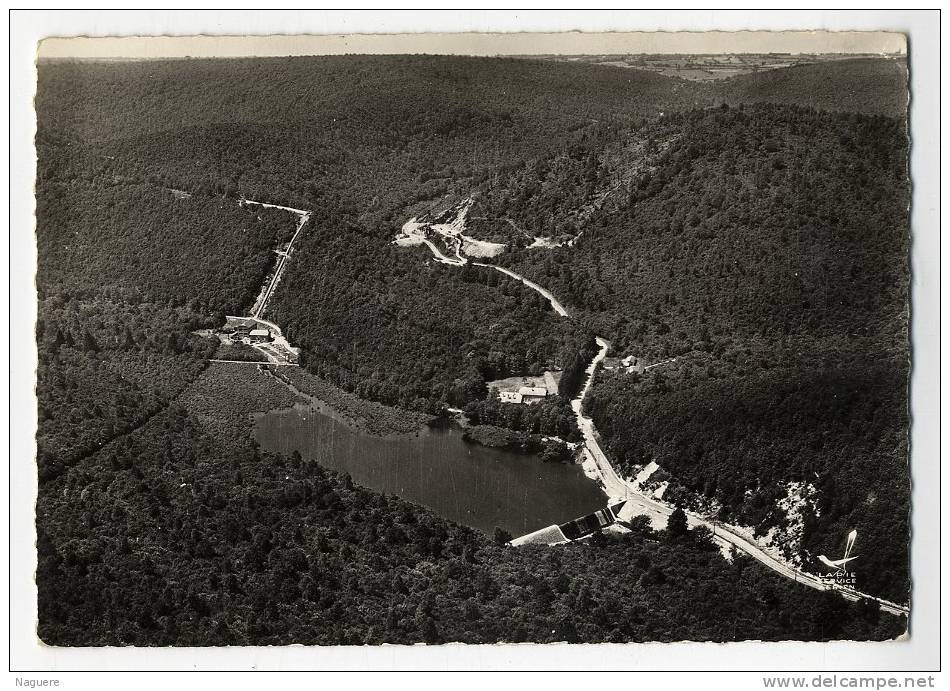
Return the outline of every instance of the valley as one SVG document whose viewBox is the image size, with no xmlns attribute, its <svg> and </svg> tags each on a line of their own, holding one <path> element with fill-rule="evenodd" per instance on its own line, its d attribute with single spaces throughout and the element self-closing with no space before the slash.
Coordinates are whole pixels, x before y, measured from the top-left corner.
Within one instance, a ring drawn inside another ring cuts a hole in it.
<svg viewBox="0 0 950 691">
<path fill-rule="evenodd" d="M 330 56 L 233 60 L 40 63 L 37 97 L 38 496 L 36 513 L 40 638 L 53 645 L 230 645 L 728 640 L 886 640 L 904 635 L 909 615 L 907 426 L 908 316 L 905 70 L 891 58 L 824 60 L 689 83 L 662 66 L 447 56 Z M 509 546 L 514 539 L 624 502 L 615 524 L 564 544 Z M 855 585 L 829 584 L 822 566 L 856 529 Z"/>
</svg>

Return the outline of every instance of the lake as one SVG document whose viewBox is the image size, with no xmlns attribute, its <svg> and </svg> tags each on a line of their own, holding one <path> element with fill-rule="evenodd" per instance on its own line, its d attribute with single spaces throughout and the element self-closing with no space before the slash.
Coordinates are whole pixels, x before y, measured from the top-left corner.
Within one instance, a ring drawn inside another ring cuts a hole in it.
<svg viewBox="0 0 950 691">
<path fill-rule="evenodd" d="M 604 507 L 607 499 L 596 483 L 585 476 L 579 465 L 541 462 L 536 455 L 526 455 L 464 442 L 460 428 L 421 428 L 415 435 L 375 436 L 355 428 L 338 417 L 328 407 L 299 404 L 293 408 L 277 410 L 258 416 L 255 425 L 255 438 L 264 449 L 289 455 L 296 450 L 304 457 L 340 472 L 348 472 L 357 484 L 424 505 L 446 518 L 491 534 L 496 526 L 507 530 L 515 537 L 555 523 L 562 523 Z"/>
</svg>

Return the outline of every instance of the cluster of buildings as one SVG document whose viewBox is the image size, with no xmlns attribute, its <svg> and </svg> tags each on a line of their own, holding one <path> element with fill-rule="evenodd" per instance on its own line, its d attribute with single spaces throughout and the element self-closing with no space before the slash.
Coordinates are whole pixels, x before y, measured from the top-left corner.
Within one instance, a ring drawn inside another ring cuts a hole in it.
<svg viewBox="0 0 950 691">
<path fill-rule="evenodd" d="M 214 330 L 213 334 L 225 345 L 246 345 L 253 348 L 266 357 L 269 363 L 277 365 L 298 365 L 300 360 L 300 349 L 291 346 L 283 336 L 279 328 L 268 322 L 252 317 L 227 316 L 225 325 L 219 329 Z"/>
<path fill-rule="evenodd" d="M 245 327 L 239 327 L 230 334 L 230 340 L 234 343 L 244 343 L 248 344 L 261 343 L 269 343 L 272 339 L 272 335 L 268 329 L 260 328 L 253 329 Z"/>
<path fill-rule="evenodd" d="M 556 370 L 545 370 L 541 376 L 516 376 L 487 382 L 489 389 L 502 403 L 531 405 L 543 401 L 550 395 L 554 395 L 558 390 L 560 372 Z"/>
</svg>

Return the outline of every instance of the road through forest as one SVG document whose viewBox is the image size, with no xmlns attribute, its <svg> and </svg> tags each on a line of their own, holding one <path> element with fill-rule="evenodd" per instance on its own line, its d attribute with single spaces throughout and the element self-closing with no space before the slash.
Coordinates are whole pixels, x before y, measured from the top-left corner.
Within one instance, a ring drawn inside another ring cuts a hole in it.
<svg viewBox="0 0 950 691">
<path fill-rule="evenodd" d="M 250 200 L 242 199 L 241 204 L 257 205 L 266 208 L 273 208 L 291 212 L 297 215 L 299 220 L 293 236 L 283 252 L 278 252 L 279 258 L 274 270 L 271 280 L 267 282 L 258 298 L 252 311 L 252 317 L 259 318 L 263 314 L 267 303 L 280 279 L 292 253 L 294 244 L 302 229 L 309 219 L 312 212 L 304 210 Z"/>
<path fill-rule="evenodd" d="M 586 370 L 586 381 L 580 395 L 570 402 L 584 439 L 584 453 L 588 461 L 586 466 L 594 471 L 610 501 L 627 501 L 621 516 L 645 515 L 649 517 L 668 517 L 675 508 L 640 492 L 638 484 L 623 478 L 617 473 L 599 444 L 599 437 L 592 419 L 583 414 L 583 402 L 591 387 L 597 367 L 609 351 L 610 342 L 598 336 L 596 340 L 600 350 Z M 732 547 L 750 556 L 780 575 L 817 590 L 833 590 L 850 600 L 871 600 L 878 603 L 881 609 L 895 615 L 909 615 L 909 608 L 846 587 L 824 583 L 816 576 L 802 571 L 767 552 L 764 548 L 739 533 L 739 529 L 687 511 L 687 520 L 690 526 L 705 526 L 712 532 L 716 543 L 721 546 Z M 567 310 L 550 291 L 512 270 L 488 263 L 472 261 L 472 265 L 494 269 L 521 282 L 547 299 L 557 314 L 564 317 L 571 317 Z M 454 267 L 468 262 L 459 252 L 457 259 L 447 258 L 427 238 L 425 244 L 432 250 L 435 260 Z"/>
</svg>

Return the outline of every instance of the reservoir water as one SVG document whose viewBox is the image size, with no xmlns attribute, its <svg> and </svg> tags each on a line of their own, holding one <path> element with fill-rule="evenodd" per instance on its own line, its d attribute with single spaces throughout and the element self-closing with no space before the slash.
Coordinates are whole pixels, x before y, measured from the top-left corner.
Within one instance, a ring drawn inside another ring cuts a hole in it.
<svg viewBox="0 0 950 691">
<path fill-rule="evenodd" d="M 597 484 L 585 476 L 579 465 L 541 462 L 537 456 L 520 454 L 464 442 L 459 428 L 421 428 L 416 435 L 376 436 L 354 428 L 325 407 L 300 404 L 292 408 L 277 410 L 258 416 L 255 426 L 255 439 L 266 450 L 288 454 L 296 450 L 304 457 L 339 472 L 348 472 L 356 483 L 424 505 L 446 518 L 491 534 L 496 525 L 516 536 L 556 523 L 562 523 L 604 507 L 607 500 Z"/>
</svg>

